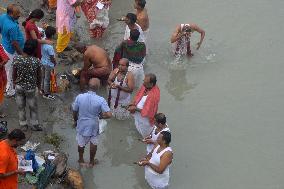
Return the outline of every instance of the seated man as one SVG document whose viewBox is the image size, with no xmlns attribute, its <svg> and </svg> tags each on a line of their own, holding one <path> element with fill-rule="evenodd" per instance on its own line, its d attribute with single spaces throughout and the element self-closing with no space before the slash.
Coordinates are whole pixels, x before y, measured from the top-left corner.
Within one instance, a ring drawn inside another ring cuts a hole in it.
<svg viewBox="0 0 284 189">
<path fill-rule="evenodd" d="M 83 44 L 79 43 L 75 47 L 79 52 L 84 54 L 84 65 L 82 71 L 81 69 L 80 78 L 80 87 L 81 91 L 83 91 L 91 78 L 97 78 L 101 80 L 101 82 L 106 82 L 112 69 L 111 68 L 111 62 L 106 51 L 103 49 L 95 45 L 87 46 Z"/>
<path fill-rule="evenodd" d="M 130 39 L 128 40 L 123 41 L 116 49 L 114 53 L 113 62 L 113 67 L 114 69 L 118 67 L 118 63 L 121 58 L 125 58 L 129 60 L 129 66 L 128 71 L 132 72 L 134 76 L 135 87 L 138 88 L 142 85 L 144 77 L 144 72 L 143 67 L 144 59 L 146 55 L 146 47 L 144 42 L 139 42 L 138 39 L 140 35 L 140 33 L 137 29 L 133 29 L 130 33 Z"/>
</svg>

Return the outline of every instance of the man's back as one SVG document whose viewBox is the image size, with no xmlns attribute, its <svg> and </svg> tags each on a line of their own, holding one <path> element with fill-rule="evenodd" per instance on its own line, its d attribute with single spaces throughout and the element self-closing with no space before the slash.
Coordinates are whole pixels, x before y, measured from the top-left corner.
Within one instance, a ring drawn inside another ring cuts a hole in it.
<svg viewBox="0 0 284 189">
<path fill-rule="evenodd" d="M 87 56 L 93 65 L 93 66 L 98 68 L 101 67 L 109 67 L 110 65 L 110 60 L 106 51 L 103 49 L 95 45 L 93 45 L 88 47 L 85 53 L 85 56 Z"/>
<path fill-rule="evenodd" d="M 38 71 L 39 68 L 40 70 L 40 62 L 38 58 L 27 56 L 18 55 L 17 57 L 16 55 L 13 61 L 13 66 L 16 70 L 16 76 L 17 74 L 16 80 L 16 84 L 21 86 L 22 87 L 26 90 L 28 90 L 35 89 L 37 85 Z"/>
<path fill-rule="evenodd" d="M 78 133 L 84 136 L 90 136 L 95 135 L 96 137 L 98 130 L 98 118 L 100 113 L 103 112 L 108 112 L 109 108 L 106 101 L 103 97 L 97 95 L 96 93 L 92 91 L 88 91 L 87 93 L 84 93 L 77 96 L 74 103 L 73 104 L 73 110 L 78 112 L 78 116 L 77 129 Z"/>
<path fill-rule="evenodd" d="M 137 23 L 141 28 L 144 31 L 148 30 L 149 26 L 149 19 L 148 14 L 146 8 L 145 8 L 141 11 L 137 11 Z"/>
<path fill-rule="evenodd" d="M 126 58 L 131 62 L 139 64 L 143 62 L 144 58 L 146 55 L 146 47 L 144 42 L 137 42 L 129 40 L 125 41 L 123 41 L 121 45 L 122 51 L 122 58 Z"/>
</svg>

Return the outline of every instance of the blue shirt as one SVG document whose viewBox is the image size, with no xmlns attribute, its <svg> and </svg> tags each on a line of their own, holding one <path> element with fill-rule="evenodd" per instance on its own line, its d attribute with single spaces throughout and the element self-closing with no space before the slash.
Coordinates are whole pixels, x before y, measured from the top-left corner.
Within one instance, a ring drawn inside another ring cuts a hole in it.
<svg viewBox="0 0 284 189">
<path fill-rule="evenodd" d="M 51 60 L 50 56 L 54 56 L 55 54 L 53 46 L 48 44 L 43 44 L 41 47 L 41 51 L 42 55 L 41 62 L 44 66 L 49 66 L 53 68 L 54 66 L 54 65 L 51 61 Z"/>
<path fill-rule="evenodd" d="M 13 54 L 15 51 L 14 47 L 12 45 L 12 41 L 17 41 L 19 44 L 19 46 L 22 50 L 24 47 L 24 37 L 22 31 L 21 31 L 17 20 L 15 20 L 10 16 L 6 14 L 4 14 L 0 16 L 0 32 L 2 35 L 2 45 L 7 52 L 11 54 Z"/>
<path fill-rule="evenodd" d="M 94 92 L 92 91 L 88 91 L 87 93 L 79 94 L 76 98 L 72 106 L 73 110 L 74 111 L 78 112 L 77 128 L 76 129 L 79 134 L 85 136 L 97 136 L 99 133 L 99 114 L 102 112 L 106 112 L 110 111 L 110 109 L 106 101 L 103 97 L 99 96 Z"/>
</svg>

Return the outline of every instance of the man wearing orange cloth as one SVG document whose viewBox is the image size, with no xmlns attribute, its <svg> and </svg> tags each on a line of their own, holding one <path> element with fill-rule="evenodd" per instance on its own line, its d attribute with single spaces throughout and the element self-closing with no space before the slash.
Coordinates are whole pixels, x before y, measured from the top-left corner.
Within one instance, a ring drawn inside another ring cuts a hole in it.
<svg viewBox="0 0 284 189">
<path fill-rule="evenodd" d="M 156 84 L 157 80 L 155 74 L 149 73 L 150 74 L 145 74 L 144 83 L 136 94 L 132 102 L 129 106 L 128 109 L 133 115 L 135 120 L 135 124 L 136 128 L 138 131 L 142 136 L 144 138 L 150 134 L 153 128 L 154 122 L 154 117 L 158 110 L 158 106 L 160 99 L 160 92 L 159 88 Z"/>
</svg>

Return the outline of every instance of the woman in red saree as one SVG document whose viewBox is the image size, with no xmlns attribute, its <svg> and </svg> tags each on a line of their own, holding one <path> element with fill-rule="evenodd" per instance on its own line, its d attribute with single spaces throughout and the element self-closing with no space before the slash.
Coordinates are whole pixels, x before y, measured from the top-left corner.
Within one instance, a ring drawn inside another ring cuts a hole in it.
<svg viewBox="0 0 284 189">
<path fill-rule="evenodd" d="M 102 1 L 96 0 L 86 0 L 81 4 L 81 8 L 85 15 L 90 25 L 89 29 L 90 37 L 95 38 L 101 38 L 103 34 L 109 23 L 108 12 L 111 5 L 111 0 L 100 0 Z"/>
</svg>

